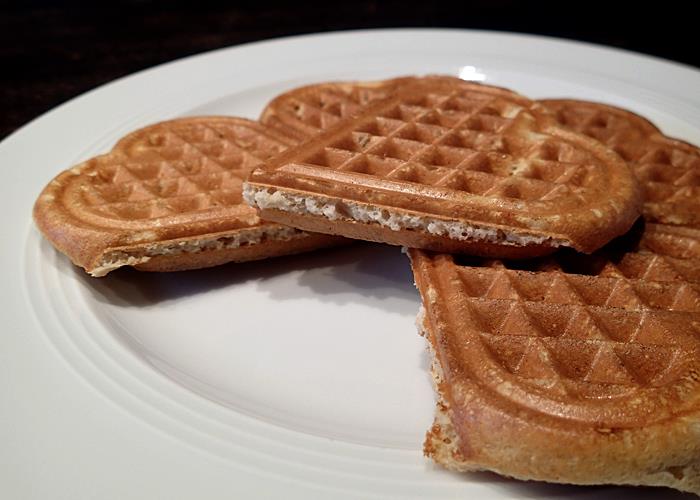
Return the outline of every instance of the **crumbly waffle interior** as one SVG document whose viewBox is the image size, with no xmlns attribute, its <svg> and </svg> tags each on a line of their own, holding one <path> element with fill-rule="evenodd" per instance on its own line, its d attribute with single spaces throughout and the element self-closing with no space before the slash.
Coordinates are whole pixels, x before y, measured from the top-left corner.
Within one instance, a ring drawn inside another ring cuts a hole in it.
<svg viewBox="0 0 700 500">
<path fill-rule="evenodd" d="M 590 256 L 586 256 L 563 250 L 553 256 L 525 261 L 490 260 L 464 257 L 440 256 L 453 271 L 467 308 L 460 318 L 460 327 L 474 330 L 495 360 L 508 371 L 537 390 L 545 389 L 551 396 L 579 399 L 609 398 L 674 383 L 684 376 L 690 363 L 698 354 L 697 336 L 700 332 L 700 238 L 669 232 L 658 226 L 650 228 L 640 238 L 641 228 Z"/>
<path fill-rule="evenodd" d="M 533 131 L 531 117 L 516 100 L 479 92 L 462 93 L 458 90 L 431 92 L 412 99 L 392 99 L 373 116 L 358 123 L 354 130 L 306 156 L 295 160 L 318 167 L 390 180 L 437 187 L 471 195 L 519 200 L 523 202 L 554 201 L 565 197 L 579 202 L 584 199 L 590 172 L 600 166 L 592 155 L 559 138 Z M 294 98 L 299 120 L 319 128 L 326 127 L 343 115 L 342 104 L 337 104 L 338 94 L 321 88 L 317 94 L 310 93 L 304 98 Z"/>
<path fill-rule="evenodd" d="M 247 213 L 251 210 L 241 202 L 241 185 L 251 169 L 276 152 L 284 150 L 288 145 L 244 124 L 224 124 L 213 121 L 210 125 L 201 121 L 194 123 L 170 124 L 166 127 L 156 127 L 141 134 L 136 139 L 128 138 L 117 146 L 117 151 L 88 161 L 89 182 L 84 183 L 79 200 L 75 200 L 86 212 L 117 221 L 145 220 L 163 217 L 171 217 L 209 209 L 225 207 Z"/>
<path fill-rule="evenodd" d="M 654 218 L 673 213 L 680 207 L 700 213 L 700 152 L 698 148 L 669 139 L 649 127 L 636 126 L 635 122 L 625 117 L 618 116 L 604 106 L 577 102 L 571 105 L 559 104 L 555 100 L 553 104 L 546 104 L 556 111 L 556 116 L 559 123 L 598 140 L 616 152 L 631 165 L 642 184 L 649 214 Z M 700 225 L 700 216 L 696 222 L 694 226 Z"/>
</svg>

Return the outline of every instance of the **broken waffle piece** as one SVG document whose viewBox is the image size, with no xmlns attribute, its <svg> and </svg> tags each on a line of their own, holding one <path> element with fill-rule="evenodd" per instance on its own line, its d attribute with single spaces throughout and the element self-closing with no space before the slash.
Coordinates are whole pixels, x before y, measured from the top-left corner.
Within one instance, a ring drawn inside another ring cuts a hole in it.
<svg viewBox="0 0 700 500">
<path fill-rule="evenodd" d="M 292 91 L 272 101 L 262 116 L 269 123 L 287 123 L 287 130 L 301 130 L 300 123 L 311 123 L 308 134 L 321 130 L 298 146 L 271 159 L 252 173 L 244 187 L 244 200 L 260 210 L 261 217 L 305 230 L 433 250 L 499 257 L 526 257 L 550 253 L 562 245 L 590 253 L 629 229 L 641 210 L 641 191 L 628 165 L 616 154 L 590 138 L 559 126 L 550 113 L 526 98 L 508 90 L 440 76 L 391 80 L 385 86 L 374 82 L 370 95 L 349 84 L 322 84 Z"/>
<path fill-rule="evenodd" d="M 438 395 L 436 419 L 425 440 L 424 453 L 441 465 L 459 471 L 487 470 L 520 479 L 579 484 L 616 484 L 668 486 L 700 495 L 700 230 L 640 223 L 638 228 L 590 256 L 564 250 L 552 256 L 526 261 L 488 260 L 409 250 L 414 275 L 425 309 L 418 322 L 433 354 L 433 375 Z"/>
<path fill-rule="evenodd" d="M 208 267 L 233 261 L 247 261 L 300 252 L 341 243 L 340 238 L 306 232 L 279 224 L 262 221 L 255 211 L 241 200 L 241 186 L 248 173 L 263 161 L 295 144 L 295 140 L 255 122 L 231 117 L 194 117 L 171 120 L 150 126 L 127 135 L 107 154 L 93 158 L 60 174 L 47 185 L 35 203 L 34 218 L 43 235 L 58 249 L 93 276 L 102 276 L 119 267 L 128 266 L 150 271 L 170 271 Z"/>
</svg>

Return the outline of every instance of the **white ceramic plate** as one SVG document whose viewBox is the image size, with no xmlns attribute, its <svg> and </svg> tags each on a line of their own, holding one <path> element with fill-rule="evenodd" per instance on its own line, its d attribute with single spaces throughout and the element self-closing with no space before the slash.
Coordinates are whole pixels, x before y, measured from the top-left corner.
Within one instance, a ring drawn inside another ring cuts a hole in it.
<svg viewBox="0 0 700 500">
<path fill-rule="evenodd" d="M 407 261 L 397 248 L 368 244 L 264 262 L 169 275 L 143 274 L 123 269 L 103 279 L 90 279 L 43 240 L 30 221 L 32 203 L 44 184 L 60 170 L 110 147 L 124 133 L 151 122 L 182 115 L 227 114 L 256 117 L 266 101 L 279 92 L 305 83 L 336 79 L 375 79 L 407 74 L 446 73 L 513 88 L 533 97 L 571 96 L 619 104 L 653 119 L 668 133 L 700 144 L 700 72 L 680 65 L 610 49 L 529 36 L 446 30 L 383 30 L 297 37 L 221 50 L 157 67 L 94 90 L 40 117 L 0 144 L 3 243 L 0 247 L 2 332 L 0 343 L 0 498 L 201 498 L 420 497 L 499 498 L 516 497 L 639 498 L 672 492 L 605 487 L 589 488 L 519 483 L 488 474 L 453 475 L 435 467 L 421 456 L 421 441 L 432 420 L 433 399 L 423 342 L 412 323 L 419 304 Z"/>
</svg>

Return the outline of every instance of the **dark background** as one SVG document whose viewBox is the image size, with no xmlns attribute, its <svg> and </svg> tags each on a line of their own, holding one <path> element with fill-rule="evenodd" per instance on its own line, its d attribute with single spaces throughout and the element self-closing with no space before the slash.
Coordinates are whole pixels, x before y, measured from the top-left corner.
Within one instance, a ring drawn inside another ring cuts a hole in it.
<svg viewBox="0 0 700 500">
<path fill-rule="evenodd" d="M 270 0 L 231 2 L 201 0 L 196 2 L 133 0 L 118 2 L 0 2 L 0 104 L 0 139 L 34 117 L 71 98 L 108 81 L 163 62 L 217 48 L 281 36 L 324 31 L 380 27 L 452 27 L 533 33 L 598 43 L 645 53 L 700 67 L 700 46 L 693 2 L 649 2 L 640 0 L 636 2 L 520 2 L 505 0 L 448 2 L 422 1 L 367 1 L 343 2 L 304 0 L 285 2 Z"/>
</svg>

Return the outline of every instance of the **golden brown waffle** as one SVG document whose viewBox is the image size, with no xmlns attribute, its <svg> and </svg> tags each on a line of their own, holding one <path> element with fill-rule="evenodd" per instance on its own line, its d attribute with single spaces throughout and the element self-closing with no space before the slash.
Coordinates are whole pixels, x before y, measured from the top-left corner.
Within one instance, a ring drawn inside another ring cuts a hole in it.
<svg viewBox="0 0 700 500">
<path fill-rule="evenodd" d="M 700 227 L 700 149 L 688 143 L 664 136 L 654 125 L 645 119 L 628 111 L 604 104 L 573 100 L 545 100 L 540 102 L 554 113 L 560 124 L 595 138 L 620 154 L 632 167 L 643 186 L 646 200 L 643 211 L 647 220 L 673 224 Z"/>
<path fill-rule="evenodd" d="M 517 478 L 580 484 L 629 484 L 664 485 L 700 494 L 700 240 L 700 230 L 642 223 L 635 230 L 590 256 L 563 251 L 546 258 L 514 262 L 455 257 L 409 249 L 415 278 L 426 310 L 421 323 L 434 353 L 433 372 L 440 398 L 436 420 L 426 439 L 424 453 L 443 465 L 456 470 L 489 470 Z"/>
<path fill-rule="evenodd" d="M 316 120 L 313 130 L 329 127 L 302 144 L 278 156 L 254 171 L 243 189 L 246 201 L 261 210 L 261 217 L 307 230 L 435 250 L 496 256 L 519 257 L 550 253 L 558 246 L 570 246 L 589 253 L 628 229 L 638 216 L 642 198 L 633 174 L 619 157 L 592 139 L 560 128 L 549 115 L 531 101 L 508 90 L 465 82 L 451 77 L 401 78 L 373 88 L 387 96 L 352 97 L 353 84 L 320 85 L 286 93 L 268 106 L 267 116 L 291 116 L 288 111 L 300 106 L 302 122 L 308 123 L 309 116 L 324 117 Z"/>
<path fill-rule="evenodd" d="M 110 153 L 93 158 L 58 175 L 42 192 L 34 207 L 34 218 L 41 231 L 54 246 L 94 276 L 103 276 L 112 270 L 125 265 L 152 271 L 168 271 L 207 267 L 231 261 L 244 261 L 299 252 L 338 243 L 340 239 L 305 232 L 278 224 L 261 221 L 256 212 L 241 201 L 241 184 L 250 171 L 264 160 L 294 144 L 293 139 L 249 120 L 224 117 L 179 118 L 147 127 L 122 138 Z"/>
</svg>

